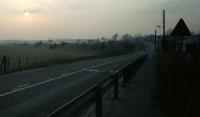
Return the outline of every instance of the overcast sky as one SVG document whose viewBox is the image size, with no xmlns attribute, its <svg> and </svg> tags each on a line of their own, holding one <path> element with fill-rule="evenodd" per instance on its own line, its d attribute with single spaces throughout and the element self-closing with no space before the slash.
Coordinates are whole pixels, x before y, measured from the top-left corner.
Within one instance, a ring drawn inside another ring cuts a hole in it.
<svg viewBox="0 0 200 117">
<path fill-rule="evenodd" d="M 152 33 L 156 25 L 161 25 L 162 14 L 162 10 L 166 8 L 166 22 L 167 28 L 173 28 L 177 22 L 179 18 L 183 17 L 190 29 L 196 31 L 200 30 L 200 11 L 199 13 L 200 0 L 0 0 L 0 39 L 48 39 L 49 37 L 60 38 L 89 38 L 105 36 L 109 36 L 115 33 L 121 34 L 125 33 L 138 34 L 136 33 L 148 34 Z"/>
</svg>

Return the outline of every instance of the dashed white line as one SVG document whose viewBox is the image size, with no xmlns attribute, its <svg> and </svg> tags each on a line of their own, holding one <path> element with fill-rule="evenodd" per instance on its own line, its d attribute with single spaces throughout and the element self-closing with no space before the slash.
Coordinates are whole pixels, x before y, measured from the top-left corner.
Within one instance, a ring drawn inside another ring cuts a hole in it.
<svg viewBox="0 0 200 117">
<path fill-rule="evenodd" d="M 25 87 L 29 85 L 30 84 L 26 84 L 22 85 L 19 85 L 17 88 Z"/>
</svg>

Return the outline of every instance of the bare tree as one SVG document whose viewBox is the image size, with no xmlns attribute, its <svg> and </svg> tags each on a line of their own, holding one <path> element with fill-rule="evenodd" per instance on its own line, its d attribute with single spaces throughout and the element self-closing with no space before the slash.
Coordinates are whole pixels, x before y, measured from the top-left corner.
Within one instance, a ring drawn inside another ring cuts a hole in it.
<svg viewBox="0 0 200 117">
<path fill-rule="evenodd" d="M 112 37 L 111 39 L 116 41 L 118 39 L 119 35 L 118 33 L 115 33 Z"/>
</svg>

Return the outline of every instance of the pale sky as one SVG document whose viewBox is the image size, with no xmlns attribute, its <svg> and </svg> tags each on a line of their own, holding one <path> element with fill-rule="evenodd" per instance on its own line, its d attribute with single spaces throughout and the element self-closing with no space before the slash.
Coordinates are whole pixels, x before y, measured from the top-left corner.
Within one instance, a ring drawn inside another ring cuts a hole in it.
<svg viewBox="0 0 200 117">
<path fill-rule="evenodd" d="M 151 34 L 156 26 L 161 24 L 162 14 L 162 10 L 166 8 L 166 22 L 167 28 L 173 28 L 177 22 L 179 18 L 184 18 L 190 29 L 196 31 L 200 30 L 200 11 L 200 0 L 0 0 L 0 39 L 48 39 L 49 37 L 60 38 L 92 38 L 104 36 L 110 36 L 116 33 L 122 34 L 125 33 L 137 34 L 138 33 L 147 34 Z"/>
</svg>

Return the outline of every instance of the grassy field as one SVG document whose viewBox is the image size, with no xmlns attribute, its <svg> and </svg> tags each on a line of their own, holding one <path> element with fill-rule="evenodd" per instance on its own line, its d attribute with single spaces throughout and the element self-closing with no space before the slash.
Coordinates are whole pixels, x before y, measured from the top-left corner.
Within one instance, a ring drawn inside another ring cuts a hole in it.
<svg viewBox="0 0 200 117">
<path fill-rule="evenodd" d="M 9 69 L 11 70 L 15 70 L 19 69 L 19 58 L 20 60 L 20 69 L 30 68 L 33 67 L 42 66 L 50 64 L 57 63 L 63 61 L 63 62 L 66 61 L 77 58 L 81 57 L 96 56 L 97 56 L 98 53 L 91 49 L 87 49 L 72 47 L 67 46 L 54 48 L 55 49 L 50 49 L 48 46 L 44 45 L 37 47 L 31 46 L 13 45 L 10 44 L 6 45 L 1 45 L 0 48 L 0 57 L 2 60 L 3 56 L 7 56 L 8 59 L 9 57 L 10 64 Z"/>
<path fill-rule="evenodd" d="M 137 43 L 133 43 L 129 44 L 129 46 L 125 45 L 124 47 L 124 43 L 112 41 L 113 42 L 103 42 L 91 43 L 75 43 L 53 44 L 50 46 L 47 44 L 38 44 L 40 45 L 32 44 L 1 44 L 0 47 L 0 60 L 2 61 L 3 57 L 5 56 L 9 59 L 9 63 L 7 63 L 7 71 L 10 72 L 27 69 L 38 67 L 40 67 L 52 64 L 71 61 L 73 60 L 77 60 L 81 58 L 96 57 L 100 56 L 115 55 L 131 52 L 129 51 L 136 51 L 141 49 L 145 47 L 141 44 Z M 1 71 L 3 70 L 1 67 Z"/>
</svg>

